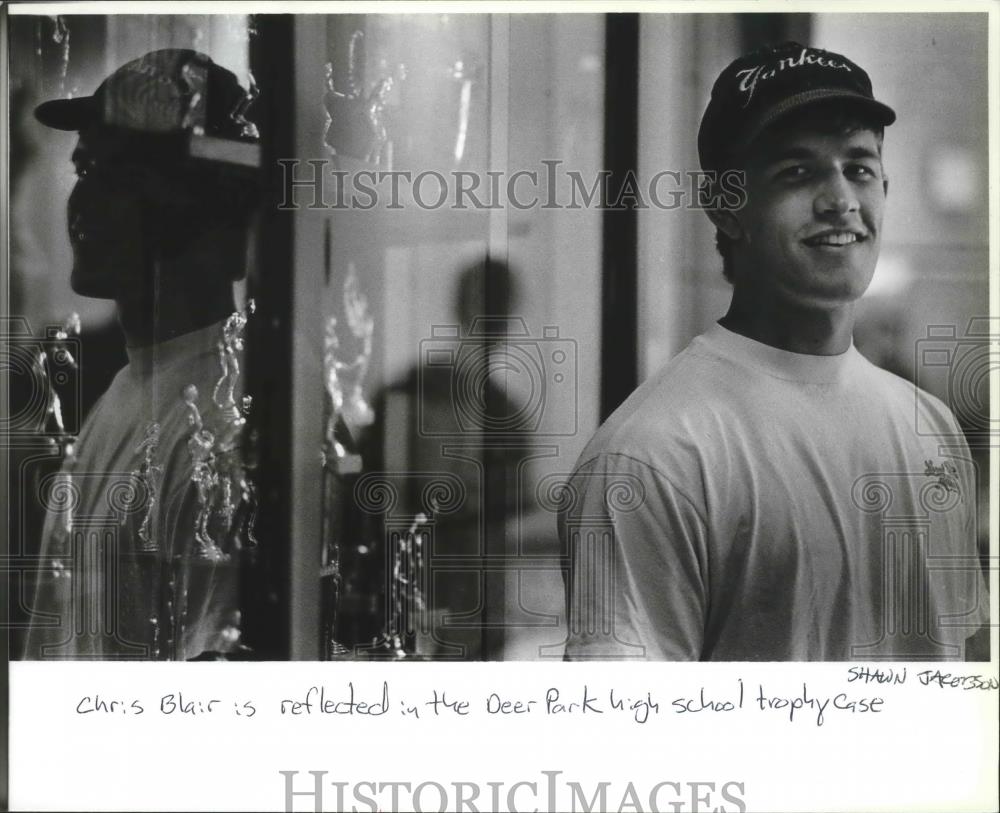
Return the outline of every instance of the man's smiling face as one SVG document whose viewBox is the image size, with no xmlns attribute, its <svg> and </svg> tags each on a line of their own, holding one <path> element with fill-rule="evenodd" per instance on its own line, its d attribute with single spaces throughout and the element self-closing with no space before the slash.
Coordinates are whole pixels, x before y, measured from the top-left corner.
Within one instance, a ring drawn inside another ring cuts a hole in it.
<svg viewBox="0 0 1000 813">
<path fill-rule="evenodd" d="M 736 262 L 735 285 L 751 287 L 791 306 L 814 309 L 835 309 L 858 299 L 869 286 L 878 256 L 887 183 L 882 169 L 880 136 L 870 129 L 849 127 L 827 132 L 811 129 L 807 118 L 801 124 L 764 133 L 746 160 L 747 204 L 734 215 L 741 232 L 734 246 Z"/>
</svg>

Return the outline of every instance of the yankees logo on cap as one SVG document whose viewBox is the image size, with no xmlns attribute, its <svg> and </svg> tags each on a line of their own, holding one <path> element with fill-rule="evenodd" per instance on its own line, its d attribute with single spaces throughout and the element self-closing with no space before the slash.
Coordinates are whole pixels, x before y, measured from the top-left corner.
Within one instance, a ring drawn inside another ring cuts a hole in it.
<svg viewBox="0 0 1000 813">
<path fill-rule="evenodd" d="M 699 156 L 703 170 L 719 169 L 727 153 L 750 144 L 766 127 L 785 114 L 806 105 L 828 100 L 845 100 L 862 107 L 874 122 L 883 126 L 891 124 L 896 118 L 894 110 L 874 99 L 870 78 L 864 70 L 843 55 L 793 42 L 786 42 L 764 48 L 736 59 L 720 74 L 713 87 L 710 101 L 703 116 L 698 137 Z"/>
</svg>

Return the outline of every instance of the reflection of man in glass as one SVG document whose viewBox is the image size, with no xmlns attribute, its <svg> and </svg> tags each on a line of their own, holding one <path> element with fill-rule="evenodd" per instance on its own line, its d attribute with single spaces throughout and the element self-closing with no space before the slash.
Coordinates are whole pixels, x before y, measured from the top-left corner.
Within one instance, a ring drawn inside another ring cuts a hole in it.
<svg viewBox="0 0 1000 813">
<path fill-rule="evenodd" d="M 68 225 L 73 254 L 72 289 L 81 295 L 115 300 L 129 360 L 88 416 L 60 474 L 42 484 L 40 497 L 47 505 L 40 574 L 26 652 L 28 658 L 145 658 L 184 659 L 240 649 L 236 553 L 245 534 L 248 487 L 238 455 L 242 413 L 235 371 L 244 317 L 235 314 L 232 283 L 244 275 L 248 224 L 254 198 L 252 182 L 230 167 L 191 160 L 189 145 L 192 136 L 241 141 L 254 140 L 256 130 L 242 117 L 250 99 L 233 74 L 192 50 L 160 50 L 128 63 L 109 76 L 92 96 L 46 102 L 35 113 L 46 126 L 80 133 L 72 158 L 78 178 L 68 203 Z"/>
</svg>

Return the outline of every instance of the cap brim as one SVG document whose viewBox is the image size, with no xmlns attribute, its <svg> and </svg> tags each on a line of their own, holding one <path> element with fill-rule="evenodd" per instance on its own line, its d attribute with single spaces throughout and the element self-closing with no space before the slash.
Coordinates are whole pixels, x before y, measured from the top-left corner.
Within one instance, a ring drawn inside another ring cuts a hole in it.
<svg viewBox="0 0 1000 813">
<path fill-rule="evenodd" d="M 874 122 L 884 126 L 892 124 L 896 118 L 895 112 L 888 106 L 866 96 L 841 88 L 807 90 L 786 98 L 774 106 L 765 110 L 742 134 L 739 147 L 747 146 L 775 121 L 793 111 L 815 103 L 833 100 L 840 100 L 849 102 L 871 114 Z"/>
<path fill-rule="evenodd" d="M 78 131 L 83 129 L 99 120 L 99 106 L 94 96 L 88 96 L 69 99 L 58 99 L 42 103 L 35 108 L 34 114 L 37 120 L 47 127 L 65 131 Z"/>
</svg>

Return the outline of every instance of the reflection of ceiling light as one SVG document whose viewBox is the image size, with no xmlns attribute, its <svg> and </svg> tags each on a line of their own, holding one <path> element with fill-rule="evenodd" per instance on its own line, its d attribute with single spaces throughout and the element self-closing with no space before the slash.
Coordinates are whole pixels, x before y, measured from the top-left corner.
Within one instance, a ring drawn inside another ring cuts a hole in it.
<svg viewBox="0 0 1000 813">
<path fill-rule="evenodd" d="M 902 293 L 908 286 L 913 276 L 912 270 L 905 258 L 897 254 L 883 251 L 877 263 L 872 281 L 865 293 L 865 297 L 895 297 Z"/>
<path fill-rule="evenodd" d="M 964 213 L 973 210 L 976 206 L 981 190 L 980 186 L 982 173 L 979 168 L 974 153 L 966 146 L 942 143 L 935 145 L 930 149 L 927 162 L 929 194 L 932 204 L 941 211 L 949 213 Z"/>
</svg>

